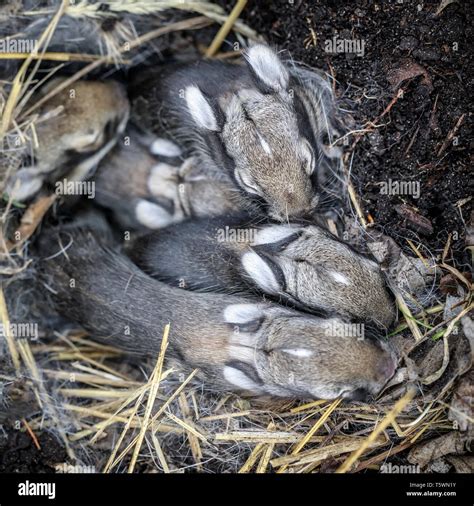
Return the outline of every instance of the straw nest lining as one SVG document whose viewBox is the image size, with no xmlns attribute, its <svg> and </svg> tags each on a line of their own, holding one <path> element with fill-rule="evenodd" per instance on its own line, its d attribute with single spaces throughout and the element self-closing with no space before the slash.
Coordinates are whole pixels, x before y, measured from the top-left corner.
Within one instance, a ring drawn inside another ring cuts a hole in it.
<svg viewBox="0 0 474 506">
<path fill-rule="evenodd" d="M 472 413 L 465 407 L 471 381 L 457 379 L 471 367 L 472 322 L 467 318 L 472 308 L 472 287 L 469 280 L 449 261 L 449 241 L 440 262 L 429 258 L 413 246 L 414 254 L 429 269 L 450 273 L 457 282 L 457 299 L 447 304 L 448 297 L 429 298 L 423 304 L 409 299 L 408 294 L 397 295 L 403 321 L 391 336 L 407 356 L 392 385 L 375 404 L 317 401 L 308 403 L 250 399 L 212 392 L 194 379 L 195 372 L 185 376 L 176 365 L 165 362 L 168 329 L 164 329 L 161 353 L 149 364 L 137 365 L 124 360 L 120 350 L 95 343 L 80 331 L 60 327 L 35 341 L 13 338 L 9 324 L 30 304 L 31 313 L 46 311 L 37 299 L 41 296 L 36 289 L 24 290 L 29 284 L 34 285 L 34 272 L 27 248 L 48 210 L 59 205 L 55 195 L 39 199 L 27 208 L 9 200 L 4 201 L 2 220 L 2 289 L 0 293 L 0 311 L 6 338 L 1 342 L 0 377 L 4 407 L 0 421 L 8 434 L 14 425 L 30 437 L 37 451 L 42 452 L 41 434 L 50 432 L 66 450 L 63 462 L 52 461 L 51 468 L 66 469 L 65 464 L 109 472 L 138 471 L 178 472 L 190 469 L 213 472 L 299 472 L 380 470 L 387 462 L 407 462 L 398 455 L 409 450 L 408 462 L 425 470 L 445 455 L 462 454 L 471 437 Z M 246 37 L 257 37 L 248 27 L 228 15 L 210 2 L 102 2 L 110 9 L 100 9 L 97 3 L 84 2 L 31 12 L 20 5 L 22 17 L 51 15 L 39 39 L 41 45 L 38 55 L 24 55 L 1 91 L 2 123 L 2 178 L 18 168 L 34 142 L 35 109 L 27 105 L 38 81 L 35 71 L 41 61 L 86 62 L 70 83 L 112 61 L 120 65 L 130 65 L 150 49 L 150 43 L 174 31 L 196 30 L 216 21 Z M 103 38 L 100 56 L 49 51 L 48 41 L 65 17 L 94 24 Z M 349 181 L 348 192 L 359 223 L 355 233 L 361 241 L 368 225 L 355 191 Z M 137 34 L 132 21 L 151 14 L 163 16 L 159 26 Z M 174 20 L 166 17 L 162 10 L 172 7 L 194 12 L 200 16 Z M 354 138 L 344 161 L 349 174 L 351 151 L 357 148 L 357 139 L 371 129 L 348 133 Z M 212 55 L 226 32 L 222 32 L 202 50 Z M 113 30 L 104 30 L 104 20 L 114 20 Z M 435 452 L 432 440 L 441 437 L 442 443 Z M 395 96 L 386 111 L 397 101 Z M 131 58 L 124 63 L 124 53 Z M 125 39 L 131 43 L 124 49 Z"/>
</svg>

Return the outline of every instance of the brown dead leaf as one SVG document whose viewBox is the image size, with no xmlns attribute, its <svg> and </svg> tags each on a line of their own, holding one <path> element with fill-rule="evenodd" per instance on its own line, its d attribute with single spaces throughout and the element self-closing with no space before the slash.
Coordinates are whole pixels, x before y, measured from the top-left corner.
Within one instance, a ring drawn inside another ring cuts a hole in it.
<svg viewBox="0 0 474 506">
<path fill-rule="evenodd" d="M 10 251 L 14 248 L 19 247 L 29 239 L 35 231 L 46 213 L 55 201 L 57 197 L 56 193 L 51 195 L 41 197 L 31 204 L 25 212 L 21 220 L 20 226 L 16 233 L 18 235 L 18 239 L 14 241 L 7 241 L 7 250 Z"/>
<path fill-rule="evenodd" d="M 474 456 L 449 456 L 445 458 L 449 463 L 453 465 L 457 473 L 466 473 L 470 474 L 474 473 Z"/>
<path fill-rule="evenodd" d="M 387 75 L 387 79 L 394 90 L 398 89 L 405 80 L 412 79 L 419 76 L 423 76 L 421 84 L 427 87 L 431 91 L 433 87 L 431 79 L 426 69 L 411 59 L 407 59 L 398 67 L 390 69 Z"/>
<path fill-rule="evenodd" d="M 417 232 L 424 235 L 431 235 L 434 230 L 431 221 L 427 218 L 421 215 L 412 207 L 405 204 L 401 204 L 394 207 L 395 211 L 404 219 L 406 220 L 408 226 Z"/>
<path fill-rule="evenodd" d="M 444 351 L 443 350 L 443 341 L 441 340 L 435 343 L 430 349 L 426 356 L 422 360 L 418 366 L 419 374 L 420 377 L 423 378 L 427 377 L 435 373 L 441 366 L 443 362 Z"/>
<path fill-rule="evenodd" d="M 439 437 L 417 445 L 410 451 L 407 458 L 410 463 L 419 465 L 421 468 L 425 468 L 429 463 L 445 455 L 452 454 L 461 454 L 465 452 L 465 445 L 466 439 L 459 431 L 452 431 Z"/>
<path fill-rule="evenodd" d="M 459 430 L 464 431 L 468 430 L 473 431 L 474 409 L 474 369 L 471 369 L 467 374 L 462 377 L 457 387 L 452 399 L 448 418 L 451 420 L 456 422 Z"/>
</svg>

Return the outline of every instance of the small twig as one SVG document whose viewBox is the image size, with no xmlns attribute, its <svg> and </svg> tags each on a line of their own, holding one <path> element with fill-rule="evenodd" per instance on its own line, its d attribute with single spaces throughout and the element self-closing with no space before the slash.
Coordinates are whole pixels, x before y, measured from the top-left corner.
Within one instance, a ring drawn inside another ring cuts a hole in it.
<svg viewBox="0 0 474 506">
<path fill-rule="evenodd" d="M 246 5 L 248 0 L 238 0 L 224 24 L 222 25 L 208 49 L 205 56 L 209 58 L 213 56 L 217 51 L 220 47 L 225 38 L 231 30 L 235 22 Z"/>
<path fill-rule="evenodd" d="M 301 440 L 292 451 L 291 454 L 293 456 L 298 454 L 311 438 L 317 431 L 326 421 L 342 400 L 341 398 L 338 398 L 330 405 L 322 416 L 318 420 L 308 432 Z M 278 469 L 277 473 L 281 473 L 285 471 L 288 466 L 284 465 Z"/>
<path fill-rule="evenodd" d="M 72 61 L 83 62 L 91 62 L 104 59 L 102 55 L 94 55 L 74 53 L 52 52 L 47 52 L 42 54 L 22 53 L 0 53 L 0 60 L 24 60 L 31 57 L 31 60 L 57 61 L 74 62 Z M 103 63 L 115 63 L 114 59 L 109 57 L 107 62 Z M 128 61 L 123 61 L 124 64 L 130 63 L 129 59 Z"/>
<path fill-rule="evenodd" d="M 133 473 L 134 469 L 145 435 L 152 408 L 156 399 L 162 376 L 162 372 L 165 355 L 168 344 L 168 339 L 170 328 L 169 322 L 165 327 L 160 348 L 160 350 L 156 366 L 150 379 L 150 385 L 147 403 L 141 429 L 139 435 L 128 469 L 128 473 Z"/>
<path fill-rule="evenodd" d="M 395 419 L 413 398 L 415 394 L 415 390 L 411 389 L 400 399 L 397 402 L 392 409 L 378 425 L 357 450 L 349 456 L 349 457 L 336 471 L 336 473 L 345 473 L 350 470 L 353 465 L 364 452 L 377 438 L 387 427 L 395 421 Z"/>
<path fill-rule="evenodd" d="M 24 417 L 23 419 L 22 417 L 22 421 L 28 433 L 32 439 L 34 444 L 38 450 L 41 450 L 41 446 L 40 445 L 37 437 Z"/>
<path fill-rule="evenodd" d="M 119 51 L 120 55 L 156 38 L 174 31 L 198 29 L 213 23 L 204 16 L 199 16 L 167 25 L 151 31 L 144 35 L 132 41 L 126 46 L 122 47 Z M 21 115 L 21 118 L 25 117 L 63 90 L 107 61 L 109 57 L 104 55 L 104 57 L 91 63 L 79 71 L 70 78 L 59 84 L 56 88 L 36 102 L 33 106 Z"/>
<path fill-rule="evenodd" d="M 439 157 L 443 154 L 461 126 L 463 122 L 466 115 L 466 113 L 463 113 L 459 118 L 454 127 L 448 134 L 446 138 L 438 152 L 437 155 Z"/>
<path fill-rule="evenodd" d="M 12 335 L 9 318 L 8 310 L 5 299 L 2 285 L 0 285 L 0 315 L 2 322 L 3 330 L 3 334 L 5 337 L 15 370 L 18 376 L 20 373 L 20 358 L 19 353 L 17 349 L 15 340 Z"/>
</svg>

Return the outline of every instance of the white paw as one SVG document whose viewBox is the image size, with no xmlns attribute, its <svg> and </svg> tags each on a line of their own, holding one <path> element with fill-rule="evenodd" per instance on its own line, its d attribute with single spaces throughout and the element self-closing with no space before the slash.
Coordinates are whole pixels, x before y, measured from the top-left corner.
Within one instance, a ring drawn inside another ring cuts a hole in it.
<svg viewBox="0 0 474 506">
<path fill-rule="evenodd" d="M 152 168 L 150 174 L 147 185 L 149 190 L 154 197 L 163 197 L 173 201 L 174 202 L 178 200 L 178 181 L 179 168 L 165 163 L 159 163 Z"/>
<path fill-rule="evenodd" d="M 154 230 L 165 227 L 174 222 L 174 216 L 168 212 L 162 207 L 146 200 L 140 199 L 135 209 L 135 215 L 138 222 L 146 227 Z"/>
</svg>

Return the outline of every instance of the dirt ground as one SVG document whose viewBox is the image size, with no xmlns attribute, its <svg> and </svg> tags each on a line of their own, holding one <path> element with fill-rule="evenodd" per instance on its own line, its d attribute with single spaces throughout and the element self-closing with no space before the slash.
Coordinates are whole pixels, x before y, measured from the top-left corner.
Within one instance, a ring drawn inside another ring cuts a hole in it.
<svg viewBox="0 0 474 506">
<path fill-rule="evenodd" d="M 453 241 L 453 251 L 459 264 L 468 261 L 464 253 L 465 224 L 469 221 L 472 203 L 464 201 L 473 195 L 473 181 L 470 165 L 469 148 L 473 144 L 469 103 L 472 95 L 472 77 L 469 73 L 473 55 L 469 50 L 472 33 L 472 2 L 453 2 L 437 14 L 440 1 L 420 2 L 410 1 L 378 2 L 359 0 L 349 2 L 296 0 L 279 2 L 265 1 L 252 2 L 244 11 L 242 19 L 278 48 L 288 50 L 294 59 L 322 69 L 337 80 L 337 91 L 345 109 L 349 109 L 355 121 L 350 130 L 367 128 L 371 121 L 376 127 L 361 136 L 353 149 L 353 143 L 360 137 L 354 133 L 348 139 L 353 181 L 366 216 L 373 219 L 375 227 L 395 239 L 406 251 L 411 252 L 405 238 L 421 244 L 425 255 L 439 255 L 451 233 Z M 381 182 L 419 182 L 419 195 L 388 195 L 381 190 Z M 352 53 L 328 53 L 328 40 L 354 40 L 363 42 L 363 56 Z M 382 115 L 400 89 L 404 92 L 386 114 Z M 412 209 L 396 207 L 405 204 Z M 451 141 L 445 142 L 454 131 Z"/>
</svg>

